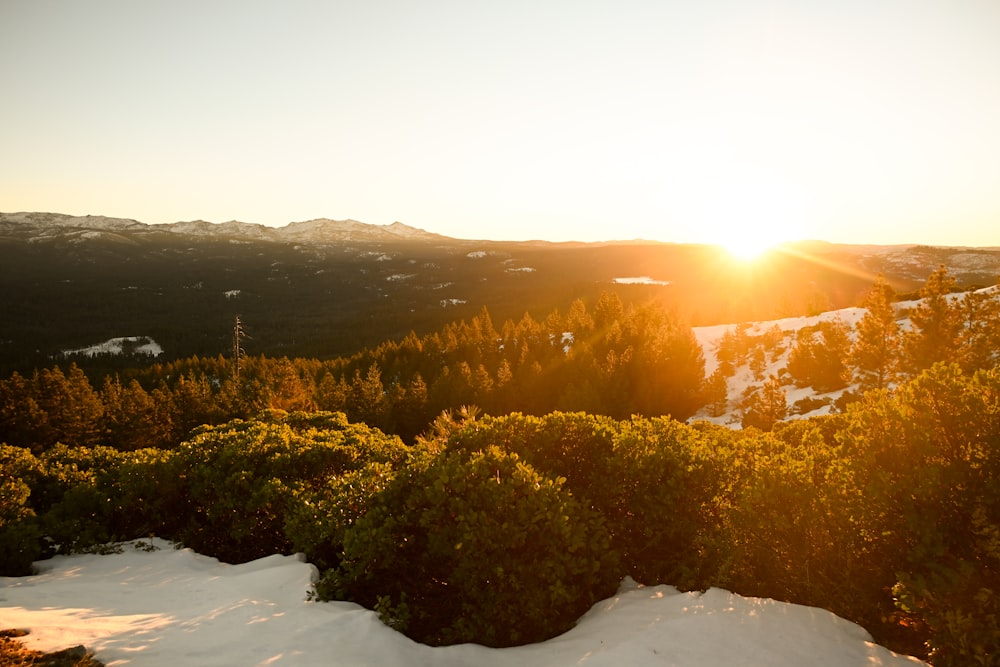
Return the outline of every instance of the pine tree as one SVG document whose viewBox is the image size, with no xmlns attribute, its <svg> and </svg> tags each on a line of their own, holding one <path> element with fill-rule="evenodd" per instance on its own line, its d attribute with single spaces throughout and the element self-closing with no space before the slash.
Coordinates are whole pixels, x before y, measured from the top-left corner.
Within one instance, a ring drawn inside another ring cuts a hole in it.
<svg viewBox="0 0 1000 667">
<path fill-rule="evenodd" d="M 356 370 L 352 381 L 348 398 L 349 413 L 353 421 L 360 421 L 375 427 L 381 426 L 386 412 L 385 391 L 380 371 L 377 365 L 373 363 L 368 369 L 366 375 L 362 378 L 360 370 Z"/>
<path fill-rule="evenodd" d="M 279 409 L 287 411 L 294 411 L 298 410 L 307 411 L 315 410 L 316 406 L 313 397 L 315 393 L 311 377 L 300 374 L 299 370 L 293 362 L 285 356 L 270 365 L 267 380 L 265 384 L 268 394 L 269 407 L 273 409 Z"/>
<path fill-rule="evenodd" d="M 47 428 L 48 418 L 45 412 L 37 402 L 34 389 L 34 382 L 30 382 L 15 371 L 9 378 L 0 382 L 0 443 L 35 449 L 38 443 L 38 435 Z"/>
<path fill-rule="evenodd" d="M 726 376 L 720 367 L 711 373 L 705 382 L 703 400 L 708 407 L 711 416 L 716 417 L 720 416 L 725 413 L 728 403 L 728 388 Z"/>
<path fill-rule="evenodd" d="M 957 361 L 958 339 L 961 326 L 960 316 L 957 308 L 953 306 L 948 297 L 955 286 L 955 280 L 942 265 L 929 276 L 925 285 L 920 292 L 922 299 L 919 305 L 911 311 L 910 318 L 914 328 L 904 336 L 904 350 L 906 354 L 907 369 L 915 375 L 939 361 Z"/>
<path fill-rule="evenodd" d="M 880 274 L 862 304 L 867 311 L 856 326 L 857 336 L 850 353 L 850 360 L 855 369 L 855 376 L 861 386 L 861 390 L 882 389 L 897 381 L 901 347 L 901 339 L 900 330 L 892 303 L 895 295 L 894 291 Z"/>
<path fill-rule="evenodd" d="M 776 423 L 783 420 L 787 415 L 787 400 L 785 392 L 776 376 L 771 375 L 765 382 L 761 388 L 751 388 L 745 396 L 742 406 L 743 414 L 741 422 L 743 427 L 755 427 L 769 432 Z"/>
<path fill-rule="evenodd" d="M 977 370 L 994 368 L 1000 360 L 1000 294 L 995 289 L 968 292 L 957 305 L 962 324 L 959 336 L 959 363 L 965 372 L 972 373 Z"/>
<path fill-rule="evenodd" d="M 98 393 L 94 390 L 84 372 L 74 362 L 66 375 L 58 366 L 34 374 L 36 404 L 46 413 L 45 428 L 39 431 L 39 443 L 44 450 L 58 442 L 75 446 L 90 446 L 99 444 L 102 436 L 103 407 Z"/>
<path fill-rule="evenodd" d="M 799 386 L 812 386 L 816 391 L 823 392 L 835 391 L 846 386 L 849 374 L 845 360 L 850 346 L 848 326 L 841 320 L 819 322 L 816 326 L 801 328 L 796 337 L 796 344 L 789 355 L 788 370 Z"/>
<path fill-rule="evenodd" d="M 134 379 L 124 384 L 117 375 L 106 377 L 101 392 L 101 398 L 104 408 L 104 422 L 106 426 L 106 444 L 123 451 L 129 451 L 149 447 L 165 447 L 170 446 L 171 420 L 167 406 L 158 402 Z"/>
</svg>

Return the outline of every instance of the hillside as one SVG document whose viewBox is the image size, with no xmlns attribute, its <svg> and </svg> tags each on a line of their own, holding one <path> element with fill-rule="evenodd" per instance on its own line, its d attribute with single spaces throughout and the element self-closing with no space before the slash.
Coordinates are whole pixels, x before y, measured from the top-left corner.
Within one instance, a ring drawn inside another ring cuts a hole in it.
<svg viewBox="0 0 1000 667">
<path fill-rule="evenodd" d="M 4 294 L 5 316 L 0 324 L 0 371 L 25 370 L 49 364 L 65 351 L 83 349 L 113 338 L 146 337 L 162 349 L 161 360 L 227 352 L 234 318 L 239 314 L 250 337 L 248 353 L 331 358 L 408 334 L 435 331 L 448 322 L 469 318 L 486 305 L 497 320 L 540 317 L 579 298 L 592 303 L 604 291 L 614 291 L 626 302 L 659 302 L 697 326 L 805 315 L 854 305 L 880 271 L 900 293 L 916 289 L 937 265 L 946 264 L 963 284 L 992 284 L 1000 271 L 1000 251 L 993 249 L 845 246 L 816 243 L 790 245 L 758 265 L 740 265 L 714 247 L 637 241 L 599 244 L 527 242 L 516 243 L 448 238 L 398 223 L 383 226 L 323 219 L 292 223 L 280 228 L 237 222 L 216 224 L 200 221 L 150 226 L 134 220 L 41 213 L 0 213 L 0 293 Z"/>
</svg>

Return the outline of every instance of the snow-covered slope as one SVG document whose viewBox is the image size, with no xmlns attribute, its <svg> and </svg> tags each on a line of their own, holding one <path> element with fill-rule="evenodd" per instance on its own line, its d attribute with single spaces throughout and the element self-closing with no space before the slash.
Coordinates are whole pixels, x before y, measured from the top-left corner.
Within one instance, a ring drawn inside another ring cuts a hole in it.
<svg viewBox="0 0 1000 667">
<path fill-rule="evenodd" d="M 348 602 L 306 602 L 306 596 L 316 569 L 296 557 L 276 555 L 240 565 L 228 565 L 157 539 L 127 544 L 120 554 L 63 556 L 38 563 L 41 575 L 0 579 L 0 626 L 30 629 L 25 641 L 32 648 L 54 651 L 83 643 L 109 666 L 247 666 L 378 665 L 382 667 L 544 667 L 569 666 L 778 667 L 821 665 L 829 667 L 914 667 L 925 664 L 874 644 L 865 630 L 824 610 L 763 599 L 742 597 L 720 589 L 685 594 L 665 585 L 642 587 L 626 578 L 616 596 L 595 604 L 570 632 L 542 643 L 507 649 L 492 649 L 470 644 L 436 648 L 418 644 L 382 624 L 373 612 Z"/>
<path fill-rule="evenodd" d="M 770 331 L 780 330 L 784 337 L 777 347 L 782 350 L 780 354 L 768 357 L 765 368 L 759 373 L 752 372 L 748 362 L 739 366 L 733 376 L 727 379 L 728 406 L 722 415 L 711 415 L 707 407 L 694 416 L 692 420 L 704 420 L 726 425 L 738 427 L 741 421 L 740 400 L 748 388 L 762 383 L 763 379 L 773 375 L 782 377 L 782 370 L 786 368 L 799 330 L 825 322 L 839 322 L 848 326 L 852 341 L 858 322 L 865 316 L 866 308 L 854 307 L 826 312 L 815 316 L 785 318 L 776 320 L 748 323 L 745 331 L 748 336 L 761 336 Z M 784 388 L 789 409 L 804 398 L 827 402 L 824 406 L 805 412 L 791 412 L 788 417 L 792 419 L 827 414 L 832 411 L 834 402 L 845 392 L 859 390 L 858 384 L 851 384 L 837 391 L 821 393 L 809 386 L 798 387 L 785 377 Z M 719 325 L 693 328 L 693 333 L 704 354 L 706 376 L 712 374 L 719 366 L 718 352 L 719 344 L 726 332 L 735 330 L 736 326 L 732 324 Z M 904 332 L 910 329 L 909 311 L 920 304 L 920 300 L 899 301 L 893 304 L 900 330 Z M 992 286 L 977 291 L 984 293 L 991 293 L 1000 299 L 1000 286 Z M 963 298 L 965 293 L 956 293 L 948 296 L 952 301 Z"/>
</svg>

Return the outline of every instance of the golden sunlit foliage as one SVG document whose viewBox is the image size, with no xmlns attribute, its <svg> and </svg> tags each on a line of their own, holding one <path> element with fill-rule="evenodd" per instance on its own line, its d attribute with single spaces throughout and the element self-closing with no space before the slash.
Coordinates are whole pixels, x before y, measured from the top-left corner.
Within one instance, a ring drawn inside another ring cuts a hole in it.
<svg viewBox="0 0 1000 667">
<path fill-rule="evenodd" d="M 178 449 L 122 453 L 108 448 L 58 447 L 38 456 L 23 448 L 0 448 L 5 483 L 0 514 L 4 572 L 16 574 L 41 554 L 41 534 L 55 536 L 63 549 L 86 549 L 106 542 L 154 534 L 179 540 L 205 553 L 240 562 L 276 551 L 302 550 L 326 572 L 318 593 L 346 597 L 377 608 L 388 622 L 426 642 L 478 641 L 501 646 L 555 635 L 626 573 L 645 583 L 670 582 L 686 590 L 718 586 L 740 593 L 820 606 L 861 624 L 892 649 L 933 656 L 936 666 L 968 665 L 1000 645 L 997 609 L 1000 515 L 1000 374 L 996 369 L 966 376 L 958 365 L 938 364 L 892 393 L 874 390 L 845 414 L 776 424 L 771 432 L 638 417 L 621 420 L 581 413 L 487 417 L 470 410 L 442 419 L 412 447 L 336 415 L 279 412 L 201 430 Z M 500 594 L 481 602 L 491 588 L 520 591 L 516 606 Z"/>
<path fill-rule="evenodd" d="M 234 562 L 292 550 L 304 552 L 323 572 L 316 595 L 345 597 L 377 609 L 385 621 L 423 642 L 509 645 L 559 634 L 622 576 L 694 590 L 715 587 L 821 607 L 861 624 L 892 649 L 932 657 L 937 667 L 995 663 L 1000 651 L 1000 435 L 999 305 L 988 292 L 952 294 L 944 271 L 929 279 L 921 301 L 903 312 L 884 285 L 875 283 L 853 344 L 837 321 L 802 331 L 794 339 L 787 375 L 795 381 L 838 386 L 852 370 L 868 388 L 840 414 L 790 421 L 780 378 L 770 374 L 744 398 L 743 431 L 663 416 L 668 401 L 684 417 L 703 403 L 719 403 L 726 376 L 743 363 L 762 369 L 784 344 L 779 332 L 736 327 L 721 339 L 718 370 L 704 383 L 702 357 L 690 331 L 659 308 L 624 304 L 612 294 L 538 321 L 528 317 L 495 328 L 487 310 L 424 338 L 413 335 L 333 362 L 245 357 L 238 382 L 228 358 L 194 358 L 91 384 L 80 368 L 54 368 L 0 381 L 0 571 L 25 575 L 39 557 L 155 534 Z M 909 314 L 913 327 L 901 335 L 889 318 Z"/>
</svg>

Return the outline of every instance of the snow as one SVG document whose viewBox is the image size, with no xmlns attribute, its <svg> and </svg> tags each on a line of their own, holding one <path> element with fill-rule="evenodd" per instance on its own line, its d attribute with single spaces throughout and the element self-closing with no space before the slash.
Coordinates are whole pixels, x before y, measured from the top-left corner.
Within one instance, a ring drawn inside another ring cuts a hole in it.
<svg viewBox="0 0 1000 667">
<path fill-rule="evenodd" d="M 152 356 L 158 356 L 163 353 L 162 347 L 151 338 L 147 336 L 130 336 L 126 337 L 117 337 L 88 347 L 62 351 L 63 356 L 74 355 L 82 355 L 90 357 L 101 354 L 119 355 L 125 353 L 126 349 L 135 354 L 144 354 Z"/>
<path fill-rule="evenodd" d="M 747 323 L 746 334 L 750 336 L 759 336 L 775 328 L 784 334 L 782 345 L 784 352 L 769 360 L 760 376 L 753 373 L 747 364 L 738 367 L 733 377 L 727 378 L 727 393 L 730 409 L 717 416 L 710 415 L 707 407 L 691 418 L 739 428 L 741 420 L 739 405 L 742 396 L 749 387 L 762 385 L 763 379 L 772 375 L 780 376 L 780 370 L 786 367 L 798 330 L 808 326 L 814 326 L 823 321 L 845 323 L 853 331 L 866 312 L 864 308 L 852 307 L 828 312 L 813 316 L 799 316 L 759 322 Z M 811 387 L 799 387 L 788 385 L 784 387 L 789 410 L 799 399 L 812 398 L 827 400 L 828 404 L 811 411 L 800 414 L 789 414 L 788 419 L 794 419 L 829 414 L 832 410 L 835 402 L 845 391 L 856 390 L 858 385 L 849 385 L 843 389 L 827 393 L 818 393 Z M 701 347 L 704 355 L 706 376 L 712 374 L 719 366 L 717 355 L 719 343 L 726 332 L 736 328 L 732 323 L 691 328 L 696 340 Z M 900 325 L 904 326 L 908 321 L 901 320 Z"/>
<path fill-rule="evenodd" d="M 612 282 L 616 284 L 636 284 L 655 285 L 666 286 L 671 284 L 670 281 L 657 280 L 647 276 L 639 276 L 635 277 L 621 277 L 612 279 Z"/>
<path fill-rule="evenodd" d="M 641 586 L 626 577 L 616 595 L 593 606 L 568 633 L 541 643 L 506 649 L 492 649 L 470 644 L 434 648 L 416 643 L 382 624 L 374 613 L 350 602 L 307 602 L 306 596 L 317 570 L 298 556 L 275 555 L 240 565 L 228 565 L 157 538 L 125 543 L 120 554 L 62 556 L 36 563 L 41 573 L 31 577 L 0 578 L 0 628 L 30 629 L 24 640 L 30 648 L 51 651 L 83 644 L 110 667 L 191 664 L 214 666 L 378 665 L 382 667 L 461 666 L 493 667 L 608 666 L 738 667 L 742 666 L 799 667 L 806 664 L 830 667 L 912 667 L 926 664 L 876 645 L 864 629 L 823 610 L 764 599 L 744 597 L 719 589 L 684 594 L 669 586 Z"/>
<path fill-rule="evenodd" d="M 692 420 L 702 420 L 733 427 L 739 427 L 741 420 L 739 405 L 742 396 L 749 387 L 762 385 L 763 379 L 773 375 L 781 377 L 781 370 L 787 367 L 789 356 L 794 345 L 797 332 L 804 327 L 812 327 L 822 322 L 840 322 L 847 325 L 853 338 L 857 325 L 867 312 L 860 306 L 824 312 L 818 315 L 793 317 L 767 321 L 745 323 L 747 336 L 759 336 L 776 328 L 785 335 L 780 347 L 785 351 L 769 360 L 760 376 L 753 373 L 747 364 L 738 367 L 733 376 L 727 379 L 727 395 L 729 408 L 720 415 L 712 416 L 706 407 L 693 416 Z M 797 419 L 828 414 L 834 409 L 834 403 L 845 391 L 859 391 L 859 384 L 852 384 L 840 390 L 827 393 L 818 393 L 811 387 L 784 386 L 787 404 L 790 410 L 797 401 L 807 398 L 825 400 L 828 404 L 814 410 L 798 414 L 790 413 L 787 419 Z M 709 326 L 693 327 L 692 331 L 703 352 L 706 378 L 719 367 L 717 353 L 720 341 L 727 331 L 737 329 L 733 323 Z M 901 333 L 912 330 L 912 323 L 909 317 L 910 312 L 922 303 L 922 298 L 892 303 Z M 1000 298 L 1000 284 L 976 290 L 977 294 L 988 294 Z M 965 297 L 967 293 L 958 292 L 946 295 L 950 301 L 955 302 Z"/>
</svg>

